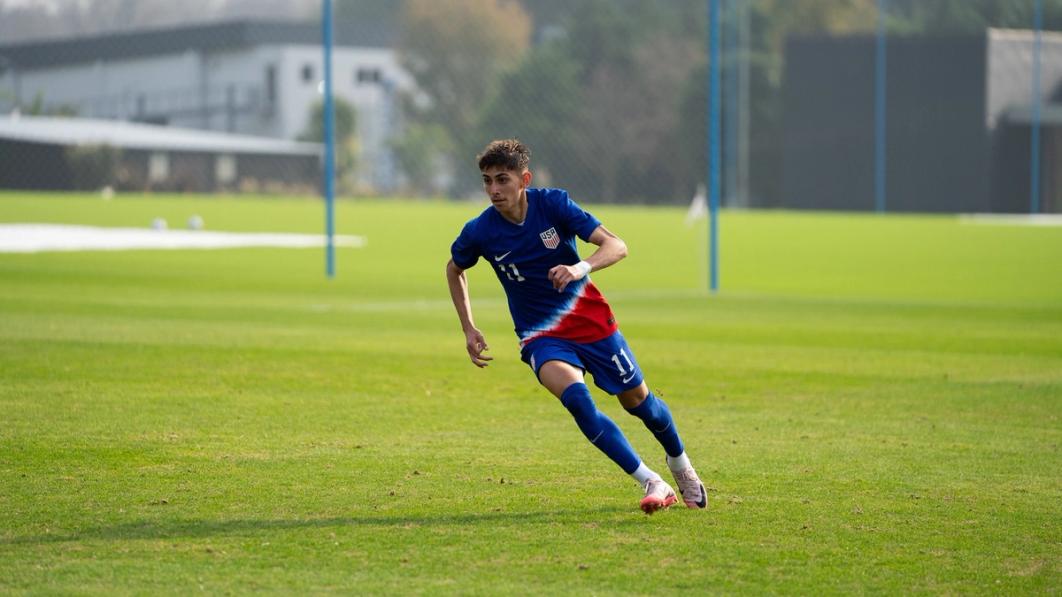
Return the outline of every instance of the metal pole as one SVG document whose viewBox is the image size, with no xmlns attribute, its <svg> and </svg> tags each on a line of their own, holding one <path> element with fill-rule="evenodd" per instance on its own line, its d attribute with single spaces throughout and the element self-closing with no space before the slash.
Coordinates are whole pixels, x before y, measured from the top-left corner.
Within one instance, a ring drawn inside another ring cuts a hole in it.
<svg viewBox="0 0 1062 597">
<path fill-rule="evenodd" d="M 749 0 L 736 0 L 739 6 L 738 10 L 740 24 L 739 39 L 739 61 L 740 65 L 738 81 L 739 125 L 738 139 L 739 147 L 738 158 L 738 188 L 739 206 L 748 208 L 750 204 L 749 172 L 750 168 L 749 136 L 750 128 L 750 80 L 749 76 L 750 62 L 749 42 L 750 24 Z"/>
<path fill-rule="evenodd" d="M 333 38 L 332 15 L 332 0 L 322 0 L 322 32 L 324 72 L 324 130 L 325 152 L 324 185 L 326 209 L 326 273 L 329 278 L 334 278 L 335 274 L 334 221 L 335 165 L 334 106 L 332 92 L 332 52 Z"/>
<path fill-rule="evenodd" d="M 740 121 L 740 107 L 739 98 L 740 88 L 738 79 L 739 73 L 737 59 L 739 55 L 737 45 L 739 41 L 737 11 L 740 0 L 721 0 L 723 4 L 721 8 L 721 41 L 723 57 L 721 69 L 722 85 L 725 96 L 722 105 L 723 128 L 722 133 L 722 183 L 721 204 L 731 207 L 737 205 L 738 155 L 739 142 L 738 129 Z"/>
<path fill-rule="evenodd" d="M 709 83 L 708 96 L 709 178 L 709 286 L 712 293 L 718 292 L 718 216 L 720 200 L 720 111 L 721 96 L 720 83 L 720 29 L 719 8 L 720 0 L 709 0 Z"/>
<path fill-rule="evenodd" d="M 875 78 L 875 208 L 878 213 L 882 213 L 886 211 L 887 139 L 886 86 L 887 82 L 886 71 L 887 64 L 886 39 L 886 8 L 887 0 L 877 0 L 877 32 Z"/>
<path fill-rule="evenodd" d="M 1030 213 L 1035 214 L 1040 213 L 1041 153 L 1042 85 L 1041 65 L 1042 55 L 1042 0 L 1035 0 L 1034 7 L 1034 40 L 1032 86 L 1032 114 L 1031 137 L 1030 204 Z"/>
</svg>

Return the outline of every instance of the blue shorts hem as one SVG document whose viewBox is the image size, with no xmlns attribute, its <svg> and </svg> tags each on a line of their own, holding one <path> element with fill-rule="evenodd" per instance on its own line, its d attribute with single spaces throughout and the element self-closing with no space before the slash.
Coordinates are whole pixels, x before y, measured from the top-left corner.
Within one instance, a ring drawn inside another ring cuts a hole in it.
<svg viewBox="0 0 1062 597">
<path fill-rule="evenodd" d="M 640 386 L 644 381 L 644 377 L 627 342 L 619 330 L 602 340 L 590 343 L 577 343 L 565 339 L 546 336 L 537 338 L 525 345 L 521 352 L 521 359 L 530 366 L 537 379 L 541 382 L 539 372 L 544 363 L 554 360 L 565 362 L 580 369 L 585 373 L 590 373 L 596 386 L 610 395 L 614 395 Z"/>
</svg>

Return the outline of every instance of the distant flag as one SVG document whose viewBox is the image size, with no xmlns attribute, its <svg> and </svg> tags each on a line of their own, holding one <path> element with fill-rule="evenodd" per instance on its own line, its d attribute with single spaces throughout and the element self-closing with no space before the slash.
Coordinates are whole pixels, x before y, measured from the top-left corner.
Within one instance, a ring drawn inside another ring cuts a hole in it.
<svg viewBox="0 0 1062 597">
<path fill-rule="evenodd" d="M 693 225 L 695 221 L 706 216 L 708 211 L 707 202 L 707 192 L 704 184 L 698 184 L 696 192 L 690 204 L 685 221 L 686 226 L 689 227 Z"/>
</svg>

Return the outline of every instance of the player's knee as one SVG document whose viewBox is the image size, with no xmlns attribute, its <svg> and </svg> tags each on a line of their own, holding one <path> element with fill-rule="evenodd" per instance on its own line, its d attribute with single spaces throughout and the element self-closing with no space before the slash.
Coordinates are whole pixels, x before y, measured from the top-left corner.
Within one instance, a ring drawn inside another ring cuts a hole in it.
<svg viewBox="0 0 1062 597">
<path fill-rule="evenodd" d="M 670 411 L 664 402 L 651 393 L 649 393 L 645 400 L 635 408 L 626 409 L 628 412 L 642 420 L 651 430 L 658 431 L 662 431 L 671 425 L 672 419 Z"/>
<path fill-rule="evenodd" d="M 588 388 L 585 383 L 573 383 L 564 390 L 560 398 L 561 403 L 577 418 L 590 416 L 596 413 L 596 408 Z"/>
<path fill-rule="evenodd" d="M 651 394 L 645 382 L 643 382 L 637 386 L 620 392 L 616 395 L 622 405 L 629 410 L 637 406 L 647 399 L 647 397 Z"/>
<path fill-rule="evenodd" d="M 561 403 L 569 411 L 584 434 L 591 437 L 600 431 L 598 421 L 598 412 L 587 387 L 584 383 L 575 383 L 566 388 L 560 398 Z"/>
</svg>

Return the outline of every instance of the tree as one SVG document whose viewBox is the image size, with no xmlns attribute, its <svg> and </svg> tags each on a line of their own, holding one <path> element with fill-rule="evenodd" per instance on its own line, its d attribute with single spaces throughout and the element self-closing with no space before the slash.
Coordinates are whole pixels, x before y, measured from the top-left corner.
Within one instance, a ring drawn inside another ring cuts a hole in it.
<svg viewBox="0 0 1062 597">
<path fill-rule="evenodd" d="M 1020 2 L 997 0 L 891 0 L 889 6 L 889 32 L 905 34 L 954 34 L 982 32 L 989 27 L 1031 28 L 1033 24 L 1033 1 Z M 1062 26 L 1062 0 L 1043 0 L 1045 29 L 1056 29 Z"/>
<path fill-rule="evenodd" d="M 581 167 L 571 158 L 578 133 L 578 122 L 582 100 L 579 79 L 580 68 L 569 53 L 557 43 L 538 47 L 528 54 L 519 66 L 501 77 L 497 92 L 485 108 L 478 129 L 478 138 L 484 140 L 518 137 L 533 149 L 537 184 L 549 184 L 551 179 L 576 180 Z"/>
<path fill-rule="evenodd" d="M 451 153 L 450 137 L 440 125 L 412 123 L 392 144 L 396 157 L 414 192 L 427 196 L 437 195 L 444 190 L 439 187 L 437 175 L 442 165 L 440 157 Z"/>
<path fill-rule="evenodd" d="M 399 48 L 402 62 L 428 100 L 417 113 L 411 115 L 414 122 L 439 125 L 451 138 L 451 146 L 456 153 L 474 152 L 484 141 L 475 137 L 477 123 L 483 109 L 490 101 L 502 73 L 516 65 L 529 46 L 531 29 L 530 19 L 518 3 L 508 0 L 405 0 Z"/>
<path fill-rule="evenodd" d="M 589 0 L 571 4 L 570 18 L 561 25 L 562 36 L 552 36 L 533 49 L 519 67 L 502 78 L 497 93 L 483 115 L 480 137 L 518 136 L 532 147 L 537 172 L 552 175 L 540 183 L 549 184 L 554 177 L 575 194 L 588 200 L 609 201 L 656 198 L 663 187 L 670 193 L 681 162 L 674 154 L 687 151 L 675 145 L 681 125 L 681 109 L 689 78 L 698 64 L 704 63 L 702 31 L 694 14 L 702 13 L 703 3 L 681 0 L 653 6 L 629 0 Z"/>
<path fill-rule="evenodd" d="M 706 103 L 700 103 L 693 115 L 688 111 L 690 95 L 703 98 L 704 80 L 695 77 L 703 71 L 707 62 L 699 40 L 674 36 L 662 31 L 643 43 L 635 52 L 635 65 L 642 105 L 631 117 L 638 141 L 631 149 L 632 173 L 640 179 L 640 199 L 654 201 L 669 197 L 689 198 L 698 180 L 702 179 L 705 151 L 704 126 L 694 129 L 701 134 L 691 139 L 688 135 L 689 127 L 699 125 L 698 113 L 703 114 Z"/>
<path fill-rule="evenodd" d="M 347 185 L 351 180 L 356 165 L 355 156 L 357 152 L 356 125 L 356 110 L 351 104 L 339 97 L 334 97 L 334 129 L 337 154 L 336 157 L 337 177 L 341 185 Z M 306 130 L 299 136 L 299 140 L 320 143 L 325 141 L 324 128 L 324 101 L 317 101 L 311 108 L 308 117 Z"/>
</svg>

